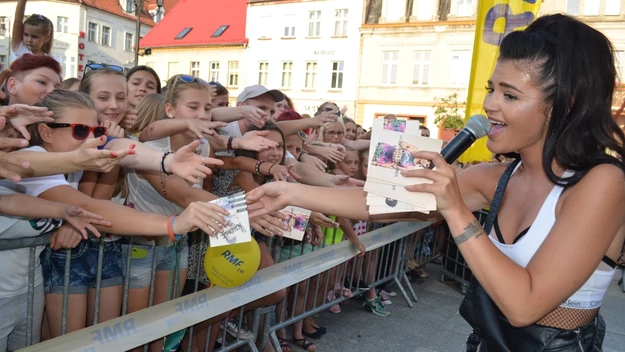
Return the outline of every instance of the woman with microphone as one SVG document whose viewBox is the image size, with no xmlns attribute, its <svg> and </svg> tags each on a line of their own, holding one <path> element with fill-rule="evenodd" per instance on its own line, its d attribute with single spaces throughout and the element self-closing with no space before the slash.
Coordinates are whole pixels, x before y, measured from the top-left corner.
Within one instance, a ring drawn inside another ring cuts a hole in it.
<svg viewBox="0 0 625 352">
<path fill-rule="evenodd" d="M 492 153 L 515 157 L 511 163 L 477 165 L 457 174 L 438 153 L 418 152 L 413 156 L 432 160 L 436 169 L 406 170 L 403 176 L 429 178 L 433 183 L 407 186 L 409 191 L 430 193 L 436 196 L 438 213 L 446 220 L 458 247 L 477 280 L 473 282 L 460 309 L 461 313 L 482 338 L 478 351 L 600 351 L 606 327 L 598 312 L 614 273 L 614 261 L 618 258 L 625 236 L 625 165 L 622 161 L 624 135 L 612 118 L 611 107 L 616 72 L 612 45 L 604 35 L 574 18 L 557 14 L 540 17 L 523 31 L 510 33 L 501 43 L 499 60 L 486 87 L 488 93 L 484 101 L 484 109 L 491 123 L 487 144 Z M 251 193 L 247 200 L 262 202 L 265 211 L 275 211 L 288 204 L 356 219 L 368 219 L 363 189 L 325 190 L 292 184 L 275 183 L 266 185 Z M 490 211 L 485 227 L 480 226 L 472 212 L 489 207 Z M 350 198 L 352 207 L 336 208 L 332 204 L 343 204 Z M 402 214 L 403 219 L 420 219 L 417 214 Z"/>
</svg>

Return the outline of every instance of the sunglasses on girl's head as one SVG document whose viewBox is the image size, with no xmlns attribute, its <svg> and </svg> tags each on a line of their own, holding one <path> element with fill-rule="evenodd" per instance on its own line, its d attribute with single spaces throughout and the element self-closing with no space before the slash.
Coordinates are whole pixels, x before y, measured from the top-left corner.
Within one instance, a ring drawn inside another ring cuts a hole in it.
<svg viewBox="0 0 625 352">
<path fill-rule="evenodd" d="M 304 141 L 308 140 L 307 139 L 307 135 L 301 130 L 297 132 L 297 134 L 299 137 L 300 138 Z"/>
<path fill-rule="evenodd" d="M 98 138 L 107 134 L 107 127 L 98 126 L 96 127 L 89 126 L 82 124 L 55 123 L 46 123 L 47 126 L 54 129 L 59 128 L 66 128 L 70 127 L 72 130 L 72 135 L 74 139 L 79 140 L 83 140 L 87 139 L 90 133 L 93 133 L 95 138 Z"/>
<path fill-rule="evenodd" d="M 200 82 L 201 83 L 206 86 L 210 86 L 208 85 L 210 84 L 202 79 L 188 75 L 177 75 L 173 82 L 171 84 L 172 87 L 167 87 L 168 93 L 168 100 L 166 101 L 171 101 L 173 93 L 177 84 L 179 80 L 181 80 L 186 83 Z"/>
<path fill-rule="evenodd" d="M 120 66 L 97 63 L 86 64 L 85 73 L 86 73 L 91 70 L 96 70 L 106 68 L 110 69 L 117 72 L 124 73 L 124 68 Z"/>
</svg>

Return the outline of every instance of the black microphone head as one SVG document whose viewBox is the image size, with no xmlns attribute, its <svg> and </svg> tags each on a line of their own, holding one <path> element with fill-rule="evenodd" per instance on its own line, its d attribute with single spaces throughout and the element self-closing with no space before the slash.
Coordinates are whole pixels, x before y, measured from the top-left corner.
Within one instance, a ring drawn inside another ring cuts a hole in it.
<svg viewBox="0 0 625 352">
<path fill-rule="evenodd" d="M 482 115 L 472 115 L 468 120 L 465 127 L 467 129 L 474 135 L 477 140 L 489 134 L 490 126 L 490 122 L 486 116 Z"/>
</svg>

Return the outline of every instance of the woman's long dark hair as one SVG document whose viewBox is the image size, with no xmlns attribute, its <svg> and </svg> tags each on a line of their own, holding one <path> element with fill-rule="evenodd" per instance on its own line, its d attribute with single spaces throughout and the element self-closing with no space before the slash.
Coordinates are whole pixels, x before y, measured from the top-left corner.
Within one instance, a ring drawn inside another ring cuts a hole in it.
<svg viewBox="0 0 625 352">
<path fill-rule="evenodd" d="M 534 81 L 543 93 L 545 102 L 551 111 L 543 153 L 543 167 L 550 181 L 558 185 L 573 185 L 580 181 L 590 169 L 601 164 L 613 164 L 625 171 L 625 164 L 621 161 L 625 154 L 623 144 L 625 136 L 612 117 L 611 106 L 616 80 L 616 73 L 613 48 L 610 42 L 602 33 L 575 19 L 561 14 L 540 17 L 523 31 L 509 33 L 501 43 L 499 60 L 512 60 L 521 62 L 531 68 Z M 551 163 L 554 159 L 565 168 L 576 172 L 573 176 L 565 178 L 558 177 L 553 171 Z"/>
<path fill-rule="evenodd" d="M 285 143 L 285 137 L 282 131 L 275 123 L 269 121 L 265 123 L 264 127 L 260 128 L 253 126 L 247 131 L 277 131 L 281 135 L 283 146 Z M 258 152 L 254 151 L 238 150 L 234 152 L 236 156 L 243 156 L 248 157 L 254 159 L 258 159 Z M 286 152 L 284 146 L 281 160 L 279 165 L 284 165 L 285 158 Z"/>
</svg>

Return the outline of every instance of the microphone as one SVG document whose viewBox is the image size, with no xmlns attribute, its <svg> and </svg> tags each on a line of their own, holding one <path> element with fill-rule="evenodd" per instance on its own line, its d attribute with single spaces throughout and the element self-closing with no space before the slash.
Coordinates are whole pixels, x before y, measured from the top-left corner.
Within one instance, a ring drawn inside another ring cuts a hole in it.
<svg viewBox="0 0 625 352">
<path fill-rule="evenodd" d="M 475 141 L 487 135 L 490 128 L 490 121 L 483 115 L 473 115 L 468 120 L 465 127 L 441 150 L 441 154 L 447 163 L 451 164 L 459 158 L 461 154 L 465 152 Z M 434 163 L 430 163 L 430 168 L 434 167 Z"/>
</svg>

